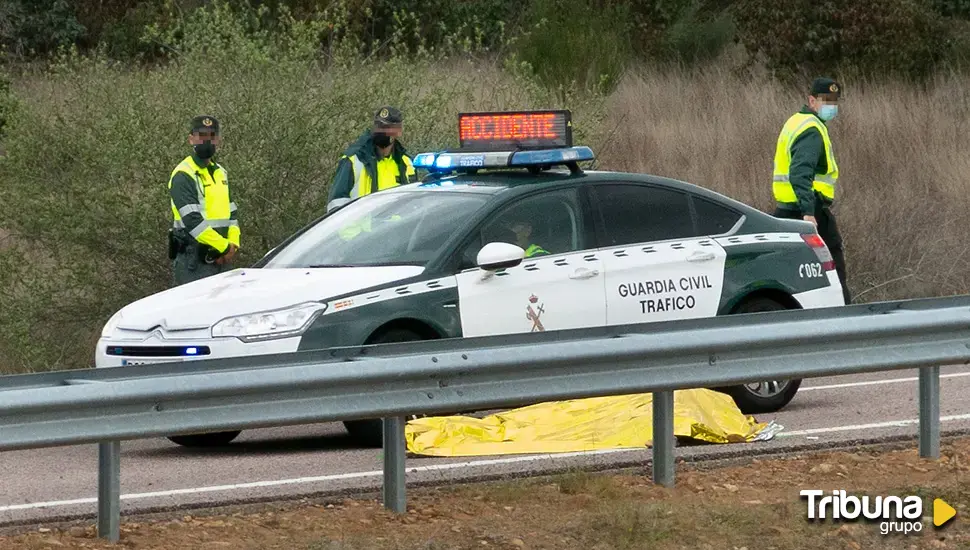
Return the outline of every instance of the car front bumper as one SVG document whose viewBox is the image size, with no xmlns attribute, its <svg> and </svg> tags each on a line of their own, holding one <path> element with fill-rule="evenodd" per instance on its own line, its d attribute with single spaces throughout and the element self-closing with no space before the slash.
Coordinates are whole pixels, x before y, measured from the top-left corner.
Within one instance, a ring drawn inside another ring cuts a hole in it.
<svg viewBox="0 0 970 550">
<path fill-rule="evenodd" d="M 101 337 L 98 342 L 95 357 L 95 367 L 100 368 L 134 366 L 153 363 L 176 362 L 293 352 L 298 351 L 300 336 L 252 343 L 246 343 L 234 338 L 208 339 L 204 338 L 170 339 L 154 334 L 142 339 Z"/>
</svg>

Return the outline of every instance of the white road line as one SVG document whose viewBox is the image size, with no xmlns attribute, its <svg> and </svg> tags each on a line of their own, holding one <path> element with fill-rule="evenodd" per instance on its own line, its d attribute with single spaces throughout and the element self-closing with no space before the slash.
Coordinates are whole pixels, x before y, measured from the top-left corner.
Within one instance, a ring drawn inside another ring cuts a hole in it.
<svg viewBox="0 0 970 550">
<path fill-rule="evenodd" d="M 876 429 L 899 427 L 905 427 L 918 424 L 920 419 L 917 418 L 913 419 L 909 419 L 876 423 L 829 427 L 783 432 L 776 434 L 775 437 L 788 437 L 849 431 Z M 970 414 L 962 414 L 960 415 L 940 416 L 940 422 L 946 422 L 964 420 L 970 420 Z"/>
<path fill-rule="evenodd" d="M 119 499 L 128 500 L 163 497 L 184 494 L 194 494 L 264 487 L 334 481 L 370 477 L 378 477 L 383 475 L 383 471 L 368 471 L 340 474 L 235 484 L 170 490 L 145 493 L 122 494 Z M 643 451 L 643 448 L 611 449 L 510 457 L 506 458 L 470 461 L 406 468 L 408 473 L 440 471 L 464 468 L 488 466 L 584 456 L 591 456 L 627 452 Z M 0 507 L 0 512 L 51 507 L 96 503 L 98 498 L 84 498 L 80 499 L 10 505 Z"/>
<path fill-rule="evenodd" d="M 194 494 L 286 485 L 303 484 L 382 476 L 383 471 L 366 471 L 349 473 L 224 485 L 170 490 L 153 492 L 124 494 L 120 496 L 120 500 L 129 500 L 155 498 L 187 494 Z M 591 456 L 630 452 L 641 452 L 645 450 L 641 448 L 623 448 L 587 451 L 520 456 L 432 465 L 406 468 L 408 473 L 429 472 L 538 461 L 585 456 Z M 791 437 L 849 431 L 904 427 L 919 424 L 917 418 L 875 423 L 819 428 L 778 433 L 774 437 Z M 46 508 L 97 503 L 97 498 L 83 498 L 79 499 L 9 505 L 0 507 L 0 512 Z M 941 416 L 940 423 L 963 420 L 970 420 L 970 414 Z"/>
<path fill-rule="evenodd" d="M 803 386 L 799 388 L 799 392 L 807 391 L 835 389 L 873 385 L 907 382 L 913 382 L 918 381 L 919 377 L 909 377 L 905 378 L 901 378 L 877 380 L 815 386 Z M 941 374 L 940 379 L 963 377 L 970 376 L 970 372 L 961 372 L 963 373 Z"/>
</svg>

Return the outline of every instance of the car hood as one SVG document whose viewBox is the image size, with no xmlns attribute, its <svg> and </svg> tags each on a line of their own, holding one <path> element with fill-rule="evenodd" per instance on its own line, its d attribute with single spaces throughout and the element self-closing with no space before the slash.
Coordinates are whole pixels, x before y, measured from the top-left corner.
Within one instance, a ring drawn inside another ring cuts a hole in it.
<svg viewBox="0 0 970 550">
<path fill-rule="evenodd" d="M 323 301 L 338 295 L 415 276 L 422 272 L 424 268 L 411 266 L 374 267 L 239 269 L 195 281 L 154 294 L 132 303 L 121 310 L 117 328 L 130 330 L 147 331 L 159 326 L 169 330 L 186 330 L 207 328 L 225 317 L 281 308 L 309 301 Z"/>
</svg>

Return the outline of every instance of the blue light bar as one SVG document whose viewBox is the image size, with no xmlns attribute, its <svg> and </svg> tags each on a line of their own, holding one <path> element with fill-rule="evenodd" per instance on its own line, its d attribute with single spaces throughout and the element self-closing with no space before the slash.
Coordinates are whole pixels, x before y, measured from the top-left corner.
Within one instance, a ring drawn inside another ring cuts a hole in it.
<svg viewBox="0 0 970 550">
<path fill-rule="evenodd" d="M 415 157 L 413 163 L 416 168 L 421 168 L 431 172 L 471 171 L 472 170 L 562 165 L 568 163 L 594 160 L 595 156 L 591 148 L 584 146 L 521 151 L 451 151 L 421 153 Z"/>
<path fill-rule="evenodd" d="M 586 146 L 578 146 L 568 148 L 544 150 L 526 151 L 520 151 L 513 154 L 509 163 L 510 166 L 526 166 L 549 165 L 563 164 L 569 162 L 590 161 L 594 159 L 594 155 L 591 149 Z"/>
<path fill-rule="evenodd" d="M 188 355 L 197 355 L 199 350 L 195 347 L 189 347 L 185 349 L 185 354 Z"/>
<path fill-rule="evenodd" d="M 427 169 L 434 166 L 435 159 L 436 153 L 421 153 L 414 158 L 413 163 L 414 168 L 423 168 Z"/>
</svg>

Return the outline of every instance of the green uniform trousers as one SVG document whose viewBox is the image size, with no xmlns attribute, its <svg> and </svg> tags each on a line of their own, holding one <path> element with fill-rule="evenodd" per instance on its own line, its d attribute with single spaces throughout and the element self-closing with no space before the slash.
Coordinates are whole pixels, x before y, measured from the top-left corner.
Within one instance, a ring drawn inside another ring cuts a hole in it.
<svg viewBox="0 0 970 550">
<path fill-rule="evenodd" d="M 229 264 L 223 264 L 207 263 L 203 261 L 198 257 L 197 248 L 191 245 L 185 250 L 178 253 L 173 261 L 174 281 L 174 285 L 177 286 L 224 272 L 230 269 Z"/>
</svg>

